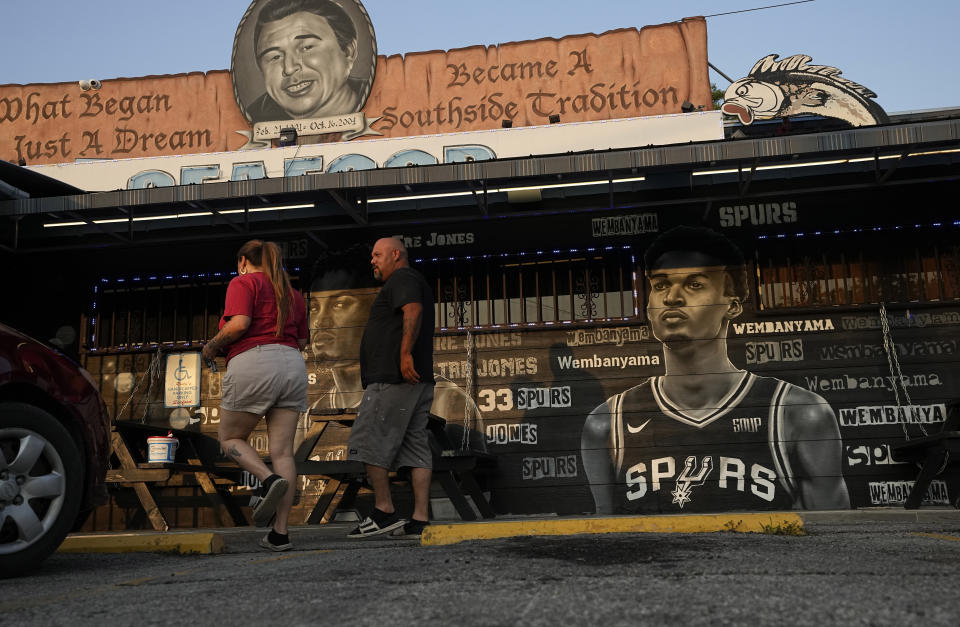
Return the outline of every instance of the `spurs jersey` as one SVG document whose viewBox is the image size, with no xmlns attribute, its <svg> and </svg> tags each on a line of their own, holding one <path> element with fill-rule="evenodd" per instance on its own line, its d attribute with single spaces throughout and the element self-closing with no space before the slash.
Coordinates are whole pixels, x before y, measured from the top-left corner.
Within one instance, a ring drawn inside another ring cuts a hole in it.
<svg viewBox="0 0 960 627">
<path fill-rule="evenodd" d="M 694 411 L 682 410 L 663 393 L 663 377 L 654 377 L 607 400 L 611 411 L 611 453 L 616 471 L 615 507 L 619 512 L 638 513 L 708 512 L 737 510 L 792 509 L 797 491 L 781 435 L 785 410 L 784 399 L 792 385 L 781 380 L 744 373 L 714 409 Z"/>
</svg>

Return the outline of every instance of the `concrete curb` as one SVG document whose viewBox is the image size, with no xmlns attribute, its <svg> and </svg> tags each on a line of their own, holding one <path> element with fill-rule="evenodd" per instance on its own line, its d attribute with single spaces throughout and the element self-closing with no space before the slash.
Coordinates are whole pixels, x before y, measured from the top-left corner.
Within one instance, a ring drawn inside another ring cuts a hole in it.
<svg viewBox="0 0 960 627">
<path fill-rule="evenodd" d="M 441 546 L 471 540 L 479 540 L 523 536 L 544 536 L 609 533 L 688 533 L 725 531 L 752 533 L 786 533 L 795 535 L 804 533 L 804 522 L 800 515 L 790 512 L 768 513 L 731 513 L 707 515 L 631 516 L 495 521 L 488 521 L 473 523 L 433 524 L 425 529 L 420 542 L 425 546 Z"/>
<path fill-rule="evenodd" d="M 143 552 L 193 554 L 218 554 L 223 552 L 224 543 L 223 534 L 212 532 L 168 533 L 133 533 L 77 534 L 68 536 L 60 546 L 57 552 L 70 553 L 126 553 Z"/>
<path fill-rule="evenodd" d="M 931 507 L 921 509 L 909 510 L 901 508 L 865 508 L 853 510 L 813 510 L 797 512 L 806 524 L 852 524 L 872 522 L 893 523 L 960 523 L 960 509 L 949 507 Z"/>
<path fill-rule="evenodd" d="M 960 510 L 952 508 L 931 508 L 905 510 L 901 508 L 868 508 L 857 510 L 766 512 L 730 512 L 719 514 L 688 514 L 678 515 L 547 517 L 500 518 L 473 522 L 436 521 L 425 529 L 420 545 L 437 546 L 465 541 L 524 536 L 533 536 L 642 532 L 657 533 L 697 533 L 726 531 L 780 534 L 816 533 L 818 526 L 894 524 L 922 531 L 947 524 L 954 530 L 960 523 Z M 254 527 L 230 527 L 201 530 L 181 530 L 162 532 L 147 530 L 71 534 L 62 545 L 59 551 L 81 553 L 164 552 L 186 554 L 205 554 L 261 552 L 256 540 L 267 530 Z M 382 536 L 360 541 L 345 537 L 355 522 L 290 527 L 295 550 L 350 550 L 380 542 L 385 546 L 417 542 Z"/>
</svg>

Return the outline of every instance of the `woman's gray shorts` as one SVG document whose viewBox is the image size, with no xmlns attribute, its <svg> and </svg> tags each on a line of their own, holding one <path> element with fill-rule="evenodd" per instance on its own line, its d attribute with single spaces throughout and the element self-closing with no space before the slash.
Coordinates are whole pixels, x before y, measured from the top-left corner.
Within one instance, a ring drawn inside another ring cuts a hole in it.
<svg viewBox="0 0 960 627">
<path fill-rule="evenodd" d="M 401 467 L 432 468 L 432 455 L 427 436 L 428 413 L 432 404 L 434 383 L 407 384 L 371 383 L 366 388 L 348 442 L 348 460 L 355 460 L 394 471 Z"/>
<path fill-rule="evenodd" d="M 246 412 L 263 416 L 272 408 L 285 408 L 301 412 L 306 411 L 308 386 L 305 362 L 302 355 L 296 348 L 277 344 L 267 344 L 254 347 L 232 358 L 229 363 L 222 382 L 221 409 Z"/>
</svg>

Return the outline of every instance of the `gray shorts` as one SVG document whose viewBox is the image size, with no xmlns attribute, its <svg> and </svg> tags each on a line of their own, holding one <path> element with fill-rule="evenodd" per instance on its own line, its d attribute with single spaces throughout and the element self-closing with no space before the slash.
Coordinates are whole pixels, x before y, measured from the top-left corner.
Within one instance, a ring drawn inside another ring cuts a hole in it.
<svg viewBox="0 0 960 627">
<path fill-rule="evenodd" d="M 286 408 L 301 412 L 306 411 L 308 386 L 305 362 L 301 353 L 295 348 L 277 344 L 267 344 L 254 347 L 232 358 L 229 363 L 222 382 L 221 409 L 246 412 L 263 416 L 272 408 Z"/>
<path fill-rule="evenodd" d="M 401 467 L 432 468 L 432 455 L 427 434 L 428 413 L 433 401 L 433 383 L 400 384 L 372 383 L 365 390 L 348 442 L 348 460 L 355 460 L 394 471 Z"/>
</svg>

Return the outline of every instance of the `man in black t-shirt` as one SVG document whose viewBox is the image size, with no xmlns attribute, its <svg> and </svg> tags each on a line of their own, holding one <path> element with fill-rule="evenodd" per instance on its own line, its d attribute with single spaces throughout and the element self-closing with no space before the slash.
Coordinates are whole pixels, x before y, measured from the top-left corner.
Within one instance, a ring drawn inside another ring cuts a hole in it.
<svg viewBox="0 0 960 627">
<path fill-rule="evenodd" d="M 397 238 L 382 238 L 375 243 L 371 259 L 374 277 L 385 283 L 372 305 L 361 343 L 361 376 L 364 392 L 348 445 L 348 459 L 365 462 L 368 479 L 374 490 L 375 506 L 373 512 L 349 533 L 349 537 L 362 538 L 390 532 L 395 536 L 419 536 L 428 522 L 429 493 L 432 471 L 432 456 L 426 430 L 428 415 L 433 399 L 432 339 L 434 324 L 434 306 L 432 290 L 421 274 L 409 266 L 406 248 Z M 414 510 L 410 520 L 403 519 L 395 510 L 390 492 L 388 473 L 401 467 L 410 467 L 414 497 Z"/>
</svg>

